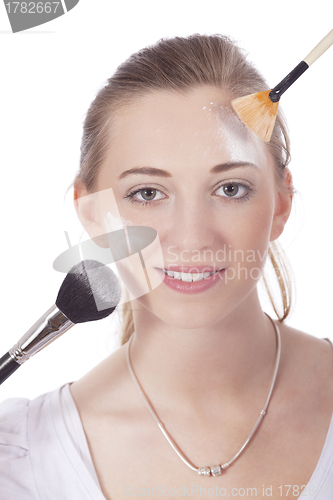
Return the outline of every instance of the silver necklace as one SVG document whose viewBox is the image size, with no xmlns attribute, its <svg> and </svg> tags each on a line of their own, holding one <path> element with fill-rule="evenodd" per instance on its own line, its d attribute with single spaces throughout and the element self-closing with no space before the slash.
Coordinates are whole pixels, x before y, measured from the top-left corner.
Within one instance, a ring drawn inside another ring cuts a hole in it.
<svg viewBox="0 0 333 500">
<path fill-rule="evenodd" d="M 163 434 L 174 450 L 185 464 L 200 475 L 205 476 L 216 476 L 221 474 L 223 470 L 230 466 L 239 456 L 252 438 L 266 413 L 274 386 L 279 365 L 281 350 L 281 340 L 279 328 L 268 314 L 266 314 L 271 321 L 275 329 L 277 344 L 277 349 L 273 375 L 271 384 L 267 399 L 264 407 L 261 411 L 258 419 L 247 439 L 237 453 L 227 462 L 220 464 L 211 466 L 197 467 L 192 464 L 184 455 L 167 431 L 164 425 L 160 420 L 149 401 L 140 384 L 137 377 L 134 373 L 130 358 L 130 346 L 135 333 L 133 333 L 127 344 L 127 362 L 129 370 L 135 384 L 147 407 L 157 424 Z"/>
</svg>

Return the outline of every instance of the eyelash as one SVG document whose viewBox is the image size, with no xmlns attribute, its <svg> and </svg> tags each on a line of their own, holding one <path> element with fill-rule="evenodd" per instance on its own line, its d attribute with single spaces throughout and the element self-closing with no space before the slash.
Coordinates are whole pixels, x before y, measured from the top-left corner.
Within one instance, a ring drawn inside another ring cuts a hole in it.
<svg viewBox="0 0 333 500">
<path fill-rule="evenodd" d="M 155 204 L 155 203 L 163 200 L 164 198 L 158 200 L 154 200 L 148 201 L 147 200 L 141 201 L 135 199 L 134 196 L 139 193 L 145 190 L 150 190 L 158 192 L 162 192 L 156 188 L 152 186 L 145 186 L 131 192 L 123 198 L 128 199 L 131 204 L 144 206 L 151 205 Z M 241 197 L 238 198 L 225 196 L 220 196 L 226 199 L 227 202 L 237 201 L 242 202 L 246 201 L 253 195 L 255 191 L 247 185 L 237 182 L 229 182 L 216 187 L 216 191 L 221 188 L 225 186 L 234 185 L 240 188 L 245 188 L 247 191 L 247 193 Z"/>
</svg>

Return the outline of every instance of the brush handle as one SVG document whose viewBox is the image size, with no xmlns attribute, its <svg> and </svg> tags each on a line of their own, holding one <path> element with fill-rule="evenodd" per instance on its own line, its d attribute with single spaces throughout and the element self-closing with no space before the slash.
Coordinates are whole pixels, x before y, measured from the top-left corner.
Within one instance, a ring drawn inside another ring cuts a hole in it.
<svg viewBox="0 0 333 500">
<path fill-rule="evenodd" d="M 270 91 L 269 96 L 270 100 L 275 103 L 278 102 L 282 94 L 304 73 L 314 61 L 316 61 L 333 43 L 333 30 L 331 30 L 316 46 L 308 55 L 305 59 L 298 64 L 289 74 Z"/>
<path fill-rule="evenodd" d="M 0 385 L 25 362 L 31 357 L 40 351 L 64 333 L 74 325 L 55 304 L 28 330 L 28 331 L 5 355 L 0 358 Z"/>
<path fill-rule="evenodd" d="M 14 360 L 8 351 L 5 355 L 0 358 L 0 385 L 17 370 L 21 365 Z"/>
<path fill-rule="evenodd" d="M 309 66 L 319 58 L 333 43 L 333 30 L 331 30 L 314 48 L 303 60 L 307 63 L 308 67 Z"/>
<path fill-rule="evenodd" d="M 270 100 L 275 103 L 278 102 L 282 94 L 302 75 L 309 67 L 305 61 L 301 61 L 285 78 L 270 91 L 269 96 Z"/>
</svg>

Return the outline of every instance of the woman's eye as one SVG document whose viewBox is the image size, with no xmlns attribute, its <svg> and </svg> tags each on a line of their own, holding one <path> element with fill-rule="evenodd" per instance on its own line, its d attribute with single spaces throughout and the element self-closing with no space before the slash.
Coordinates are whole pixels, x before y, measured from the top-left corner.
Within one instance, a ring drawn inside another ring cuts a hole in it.
<svg viewBox="0 0 333 500">
<path fill-rule="evenodd" d="M 239 200 L 247 197 L 247 196 L 251 190 L 249 187 L 235 182 L 225 184 L 219 187 L 216 191 L 217 195 L 220 190 L 222 197 L 235 198 Z"/>
<path fill-rule="evenodd" d="M 147 187 L 136 190 L 125 197 L 130 199 L 130 203 L 146 205 L 151 202 L 163 199 L 163 196 L 156 197 L 157 193 L 163 194 L 160 191 L 155 188 Z"/>
<path fill-rule="evenodd" d="M 165 197 L 162 192 L 155 188 L 147 186 L 140 189 L 134 191 L 125 196 L 126 199 L 129 199 L 129 202 L 133 204 L 144 206 L 151 204 L 152 205 L 156 202 L 164 199 Z M 229 182 L 219 187 L 215 193 L 224 198 L 235 199 L 238 201 L 244 201 L 249 198 L 249 196 L 253 190 L 249 187 L 245 185 L 235 182 Z"/>
</svg>

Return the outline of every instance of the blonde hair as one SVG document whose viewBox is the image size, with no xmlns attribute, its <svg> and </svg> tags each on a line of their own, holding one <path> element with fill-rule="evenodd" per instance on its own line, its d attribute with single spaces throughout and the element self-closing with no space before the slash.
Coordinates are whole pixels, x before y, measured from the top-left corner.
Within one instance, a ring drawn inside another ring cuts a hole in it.
<svg viewBox="0 0 333 500">
<path fill-rule="evenodd" d="M 233 98 L 239 97 L 270 88 L 255 66 L 247 60 L 246 55 L 229 37 L 218 34 L 212 35 L 195 34 L 188 37 L 163 38 L 154 45 L 145 48 L 132 55 L 118 67 L 114 74 L 99 91 L 88 109 L 84 123 L 81 151 L 80 169 L 73 183 L 83 182 L 89 192 L 95 192 L 98 173 L 107 156 L 110 146 L 110 132 L 115 114 L 123 107 L 154 90 L 169 90 L 185 92 L 197 87 L 208 85 L 223 89 Z M 269 247 L 269 257 L 278 281 L 282 302 L 282 312 L 280 312 L 264 276 L 264 282 L 275 312 L 281 322 L 287 317 L 291 308 L 291 281 L 289 277 L 288 266 L 283 259 L 275 241 Z M 284 118 L 279 110 L 270 142 L 265 144 L 274 159 L 276 167 L 275 171 L 277 181 L 283 186 L 284 170 L 290 160 L 290 145 L 288 133 Z M 123 330 L 121 344 L 126 342 L 134 330 L 133 316 L 130 302 L 126 302 L 123 307 Z"/>
</svg>

